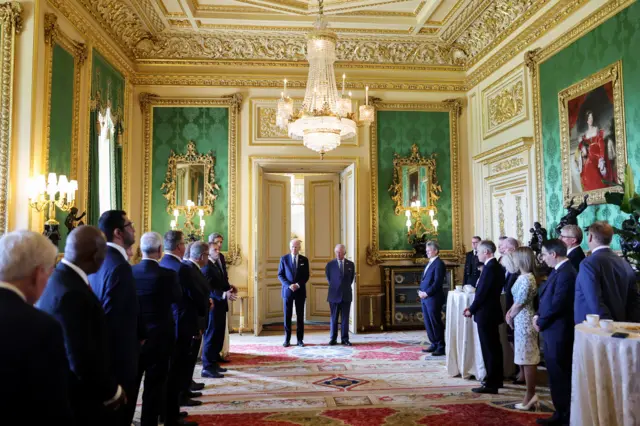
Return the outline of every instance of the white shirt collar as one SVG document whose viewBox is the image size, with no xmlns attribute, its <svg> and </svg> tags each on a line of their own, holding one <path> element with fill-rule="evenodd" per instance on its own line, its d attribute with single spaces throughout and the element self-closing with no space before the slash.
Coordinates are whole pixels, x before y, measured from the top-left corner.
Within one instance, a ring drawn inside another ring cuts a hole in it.
<svg viewBox="0 0 640 426">
<path fill-rule="evenodd" d="M 555 266 L 555 270 L 557 270 L 565 263 L 569 261 L 569 259 L 566 259 L 560 262 Z"/>
<path fill-rule="evenodd" d="M 159 261 L 157 259 L 149 258 L 143 258 L 142 260 L 152 261 L 158 263 L 159 265 Z"/>
<path fill-rule="evenodd" d="M 484 265 L 486 265 L 492 260 L 497 259 L 494 257 L 492 257 L 488 259 L 484 262 Z"/>
<path fill-rule="evenodd" d="M 122 255 L 127 262 L 129 259 L 125 249 L 122 247 L 116 244 L 111 242 L 107 242 L 107 246 L 111 247 L 119 251 Z"/>
<path fill-rule="evenodd" d="M 188 260 L 198 267 L 198 269 L 201 269 L 200 265 L 191 259 Z"/>
<path fill-rule="evenodd" d="M 437 255 L 434 257 L 429 259 L 429 263 L 430 263 L 437 259 L 438 257 L 439 259 L 439 255 Z"/>
<path fill-rule="evenodd" d="M 178 256 L 172 253 L 166 252 L 164 252 L 164 255 L 172 256 L 173 257 L 179 261 L 182 262 L 182 259 Z"/>
<path fill-rule="evenodd" d="M 570 248 L 567 251 L 567 255 L 577 248 L 580 246 L 575 246 Z"/>
<path fill-rule="evenodd" d="M 598 247 L 597 247 L 592 250 L 592 254 L 599 250 L 603 249 L 607 249 L 611 248 L 607 245 L 602 245 Z"/>
<path fill-rule="evenodd" d="M 13 285 L 5 282 L 0 282 L 0 288 L 3 288 L 11 291 L 18 295 L 26 304 L 26 298 L 24 294 L 20 289 Z"/>
<path fill-rule="evenodd" d="M 85 283 L 87 285 L 89 285 L 89 281 L 87 276 L 85 272 L 80 268 L 79 267 L 63 258 L 61 262 L 66 265 L 78 274 L 82 279 Z"/>
</svg>

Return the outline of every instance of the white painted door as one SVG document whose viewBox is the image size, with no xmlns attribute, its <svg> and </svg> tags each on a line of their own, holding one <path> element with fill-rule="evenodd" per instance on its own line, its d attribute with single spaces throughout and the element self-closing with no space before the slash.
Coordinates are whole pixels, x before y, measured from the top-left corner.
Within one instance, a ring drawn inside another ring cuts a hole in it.
<svg viewBox="0 0 640 426">
<path fill-rule="evenodd" d="M 357 284 L 359 272 L 356 256 L 357 255 L 356 224 L 356 197 L 355 174 L 355 165 L 352 164 L 340 173 L 340 229 L 341 241 L 346 247 L 346 258 L 354 262 L 356 269 L 356 277 L 353 286 L 353 300 L 350 313 L 350 330 L 353 334 L 357 332 L 357 313 L 358 297 Z"/>
<path fill-rule="evenodd" d="M 330 318 L 330 309 L 327 301 L 328 291 L 328 285 L 325 274 L 325 265 L 335 257 L 334 248 L 340 241 L 340 214 L 339 177 L 338 173 L 304 176 L 305 194 L 305 254 L 309 259 L 311 276 L 307 286 L 306 318 L 311 321 L 329 322 Z"/>
<path fill-rule="evenodd" d="M 251 184 L 255 190 L 255 195 L 252 201 L 255 220 L 252 220 L 253 242 L 253 273 L 254 287 L 253 309 L 254 335 L 258 336 L 262 330 L 264 316 L 263 309 L 264 303 L 263 301 L 265 292 L 263 287 L 264 269 L 264 262 L 261 237 L 264 229 L 264 215 L 261 213 L 264 200 L 263 189 L 263 180 L 264 176 L 263 169 L 256 164 L 254 167 L 254 180 Z"/>
<path fill-rule="evenodd" d="M 280 257 L 289 252 L 289 245 L 291 225 L 291 181 L 289 177 L 265 173 L 263 177 L 262 192 L 262 208 L 258 214 L 261 219 L 262 227 L 259 232 L 260 236 L 260 256 L 262 260 L 263 273 L 258 285 L 263 289 L 262 305 L 263 324 L 283 323 L 283 304 L 281 294 L 281 285 L 277 276 Z"/>
</svg>

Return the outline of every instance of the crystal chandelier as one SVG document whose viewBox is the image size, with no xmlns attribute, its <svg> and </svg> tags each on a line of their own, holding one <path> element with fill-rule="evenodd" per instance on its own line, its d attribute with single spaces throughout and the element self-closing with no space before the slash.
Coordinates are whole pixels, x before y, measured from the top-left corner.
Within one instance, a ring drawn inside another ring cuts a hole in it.
<svg viewBox="0 0 640 426">
<path fill-rule="evenodd" d="M 307 59 L 310 66 L 304 100 L 301 108 L 294 112 L 293 101 L 286 93 L 287 79 L 284 80 L 284 90 L 277 106 L 276 124 L 283 129 L 287 128 L 289 137 L 295 140 L 302 140 L 305 146 L 319 153 L 323 157 L 325 153 L 337 148 L 343 140 L 357 136 L 357 125 L 355 121 L 355 114 L 352 110 L 351 92 L 347 97 L 344 92 L 346 75 L 342 76 L 342 91 L 339 96 L 334 73 L 335 51 L 337 37 L 335 33 L 327 29 L 327 23 L 323 14 L 323 0 L 319 0 L 319 15 L 314 25 L 314 29 L 307 35 Z M 367 99 L 367 105 L 360 107 L 362 121 L 369 123 L 373 122 L 373 107 L 368 105 Z"/>
</svg>

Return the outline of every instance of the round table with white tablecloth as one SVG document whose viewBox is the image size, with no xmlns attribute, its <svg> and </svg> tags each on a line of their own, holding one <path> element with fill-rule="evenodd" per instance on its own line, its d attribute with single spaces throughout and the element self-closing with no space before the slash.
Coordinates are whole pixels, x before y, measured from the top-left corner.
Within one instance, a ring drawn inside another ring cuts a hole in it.
<svg viewBox="0 0 640 426">
<path fill-rule="evenodd" d="M 625 426 L 640 425 L 640 324 L 624 323 L 614 323 L 614 332 L 628 333 L 629 337 L 623 339 L 611 337 L 612 333 L 583 323 L 576 326 L 573 354 L 571 412 L 571 425 L 580 426 L 588 425 L 599 426 Z"/>
<path fill-rule="evenodd" d="M 472 318 L 464 318 L 463 311 L 472 304 L 476 293 L 467 293 L 463 291 L 449 291 L 447 298 L 445 338 L 446 350 L 446 365 L 447 371 L 450 376 L 460 375 L 463 379 L 473 376 L 478 380 L 483 380 L 486 375 L 486 371 L 482 355 L 477 329 L 477 325 Z M 501 324 L 500 329 L 500 336 L 503 350 L 504 366 L 504 373 L 506 377 L 511 376 L 515 369 L 513 361 L 513 352 L 506 338 L 506 324 Z M 504 305 L 504 296 L 502 301 Z"/>
</svg>

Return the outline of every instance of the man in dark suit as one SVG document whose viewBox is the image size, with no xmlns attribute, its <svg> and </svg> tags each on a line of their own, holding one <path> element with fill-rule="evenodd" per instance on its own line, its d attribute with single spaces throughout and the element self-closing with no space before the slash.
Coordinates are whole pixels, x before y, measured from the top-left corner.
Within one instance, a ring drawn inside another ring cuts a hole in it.
<svg viewBox="0 0 640 426">
<path fill-rule="evenodd" d="M 130 426 L 133 418 L 139 388 L 136 388 L 140 347 L 141 342 L 145 337 L 143 328 L 138 322 L 138 306 L 135 283 L 126 250 L 132 246 L 135 241 L 135 230 L 134 225 L 127 216 L 126 212 L 119 210 L 111 210 L 103 213 L 99 218 L 98 227 L 104 234 L 107 240 L 107 251 L 105 259 L 101 267 L 96 273 L 89 275 L 90 286 L 100 301 L 105 312 L 109 334 L 109 346 L 118 382 L 122 385 L 129 401 L 122 411 L 122 417 L 119 424 L 126 426 Z"/>
<path fill-rule="evenodd" d="M 199 335 L 199 315 L 205 315 L 208 301 L 206 295 L 201 293 L 200 289 L 193 281 L 191 267 L 182 261 L 186 246 L 184 240 L 184 234 L 180 231 L 168 231 L 164 236 L 164 255 L 160 262 L 160 266 L 170 269 L 177 273 L 183 296 L 178 303 L 174 303 L 172 307 L 175 326 L 175 343 L 173 355 L 171 359 L 167 384 L 167 404 L 173 407 L 178 405 L 195 406 L 202 405 L 201 401 L 194 400 L 189 398 L 192 394 L 188 394 L 180 397 L 184 389 L 189 389 L 192 382 L 192 373 L 190 365 L 190 356 L 192 341 Z M 167 418 L 177 422 L 178 409 L 167 409 Z M 193 393 L 194 397 L 200 395 Z"/>
<path fill-rule="evenodd" d="M 177 274 L 173 270 L 161 267 L 159 261 L 163 254 L 162 236 L 154 232 L 150 232 L 143 235 L 140 242 L 142 261 L 133 267 L 133 275 L 135 280 L 140 312 L 140 320 L 146 330 L 147 339 L 142 347 L 140 357 L 137 387 L 139 387 L 144 373 L 145 377 L 141 421 L 142 426 L 152 425 L 157 426 L 161 410 L 163 386 L 169 370 L 169 362 L 175 339 L 174 324 L 171 305 L 180 301 L 182 294 L 179 284 Z M 172 411 L 178 407 L 171 407 Z"/>
<path fill-rule="evenodd" d="M 628 263 L 609 248 L 613 235 L 613 229 L 606 221 L 597 221 L 588 227 L 588 244 L 592 254 L 581 262 L 576 282 L 574 314 L 574 320 L 576 324 L 580 323 L 585 320 L 587 314 L 597 314 L 602 319 L 612 319 L 619 322 L 640 322 L 640 296 L 637 289 L 635 273 Z"/>
<path fill-rule="evenodd" d="M 422 350 L 425 352 L 432 352 L 433 356 L 441 356 L 445 355 L 444 325 L 442 321 L 442 307 L 445 302 L 445 297 L 443 288 L 446 275 L 446 267 L 443 261 L 439 257 L 439 247 L 437 243 L 433 241 L 429 241 L 426 245 L 426 253 L 429 261 L 423 273 L 418 293 L 421 300 L 421 305 L 426 332 L 431 343 L 430 347 Z"/>
<path fill-rule="evenodd" d="M 207 280 L 201 269 L 208 263 L 208 253 L 209 249 L 207 244 L 200 241 L 196 241 L 190 245 L 188 260 L 183 260 L 183 264 L 187 266 L 190 273 L 190 281 L 200 297 L 200 305 L 197 312 L 197 332 L 192 339 L 189 354 L 187 361 L 188 376 L 189 380 L 193 377 L 199 351 L 202 344 L 202 337 L 205 330 L 209 311 L 213 305 L 213 301 L 208 297 L 209 293 L 209 286 Z M 190 390 L 191 381 L 186 381 L 185 386 L 182 388 L 183 402 L 190 398 L 201 396 L 201 392 L 194 392 Z"/>
<path fill-rule="evenodd" d="M 500 297 L 505 281 L 504 270 L 494 258 L 496 247 L 492 241 L 486 240 L 480 243 L 478 247 L 478 258 L 484 265 L 473 303 L 464 312 L 464 316 L 469 318 L 473 316 L 476 323 L 483 357 L 487 373 L 484 385 L 478 388 L 472 388 L 472 392 L 497 394 L 499 388 L 503 386 L 503 355 L 499 332 L 499 326 L 504 320 Z"/>
<path fill-rule="evenodd" d="M 547 265 L 553 269 L 541 291 L 539 311 L 533 319 L 533 324 L 537 331 L 542 333 L 543 339 L 545 360 L 549 381 L 552 400 L 556 411 L 552 417 L 537 419 L 538 424 L 569 425 L 571 392 L 572 354 L 573 350 L 574 332 L 573 312 L 575 289 L 575 284 L 577 273 L 572 264 L 567 257 L 567 248 L 563 242 L 553 238 L 542 243 L 541 257 Z"/>
<path fill-rule="evenodd" d="M 583 233 L 579 226 L 575 225 L 566 225 L 561 230 L 560 240 L 568 247 L 567 256 L 577 272 L 578 271 L 580 264 L 586 257 L 580 245 L 581 245 L 583 238 Z"/>
<path fill-rule="evenodd" d="M 209 245 L 207 262 L 202 271 L 209 285 L 209 296 L 212 301 L 212 309 L 209 310 L 208 323 L 204 336 L 204 343 L 202 355 L 203 366 L 202 377 L 211 378 L 222 378 L 227 369 L 220 367 L 219 363 L 229 362 L 220 355 L 224 344 L 227 312 L 228 312 L 228 300 L 236 300 L 237 289 L 229 283 L 225 259 L 221 252 L 223 237 L 220 233 L 212 233 L 208 238 Z"/>
<path fill-rule="evenodd" d="M 72 412 L 70 407 L 68 381 L 69 367 L 65 351 L 62 329 L 55 319 L 32 306 L 40 297 L 53 270 L 58 250 L 44 235 L 29 231 L 18 231 L 5 234 L 0 240 L 0 410 L 0 424 L 73 424 Z"/>
<path fill-rule="evenodd" d="M 285 341 L 282 346 L 286 347 L 290 346 L 293 307 L 295 302 L 297 321 L 297 346 L 304 347 L 304 308 L 306 297 L 306 284 L 309 279 L 309 263 L 307 258 L 299 253 L 301 246 L 301 242 L 298 238 L 290 241 L 290 253 L 281 257 L 278 272 L 278 278 L 282 285 L 282 293 L 284 312 Z"/>
<path fill-rule="evenodd" d="M 464 268 L 464 274 L 463 283 L 466 285 L 471 285 L 475 287 L 478 279 L 480 275 L 479 267 L 480 263 L 477 256 L 477 247 L 481 240 L 480 236 L 472 236 L 472 250 L 466 253 L 466 258 Z"/>
<path fill-rule="evenodd" d="M 338 244 L 334 250 L 336 258 L 328 263 L 325 268 L 325 274 L 329 285 L 327 302 L 328 301 L 330 305 L 331 318 L 330 327 L 330 340 L 329 345 L 333 345 L 337 344 L 337 330 L 338 318 L 340 315 L 341 321 L 341 344 L 348 346 L 352 346 L 349 340 L 349 324 L 350 310 L 352 299 L 352 287 L 355 277 L 355 268 L 354 263 L 345 258 L 346 250 L 344 244 Z"/>
<path fill-rule="evenodd" d="M 38 304 L 40 309 L 50 314 L 59 322 L 63 329 L 66 352 L 70 367 L 70 397 L 71 405 L 77 425 L 98 425 L 111 426 L 117 423 L 121 415 L 122 405 L 126 404 L 127 396 L 119 383 L 114 367 L 110 346 L 110 332 L 102 305 L 89 286 L 88 275 L 97 272 L 105 259 L 107 247 L 103 234 L 96 228 L 89 226 L 82 226 L 75 229 L 67 236 L 64 257 L 58 265 L 49 280 L 47 287 Z M 46 374 L 56 374 L 53 369 Z"/>
</svg>

